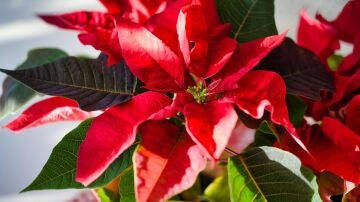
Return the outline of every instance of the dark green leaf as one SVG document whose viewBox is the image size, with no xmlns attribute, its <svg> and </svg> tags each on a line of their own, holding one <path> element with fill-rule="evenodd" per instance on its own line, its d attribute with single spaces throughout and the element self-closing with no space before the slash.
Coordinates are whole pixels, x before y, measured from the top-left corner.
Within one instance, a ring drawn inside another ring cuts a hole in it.
<svg viewBox="0 0 360 202">
<path fill-rule="evenodd" d="M 228 178 L 227 171 L 225 174 L 218 177 L 205 189 L 204 193 L 207 199 L 209 199 L 210 202 L 223 202 L 230 201 L 229 189 L 228 182 Z"/>
<path fill-rule="evenodd" d="M 119 185 L 120 199 L 121 202 L 134 202 L 136 201 L 135 197 L 134 180 L 134 176 L 133 169 L 131 168 L 129 168 L 121 174 L 119 181 Z"/>
<path fill-rule="evenodd" d="M 292 95 L 287 95 L 286 99 L 287 101 L 287 105 L 289 110 L 289 114 L 290 120 L 292 123 L 296 128 L 300 127 L 304 120 L 304 115 L 307 109 L 307 107 L 306 103 L 297 97 Z"/>
<path fill-rule="evenodd" d="M 257 129 L 259 127 L 263 120 L 264 120 L 268 119 L 269 115 L 266 111 L 261 119 L 256 119 L 247 114 L 241 110 L 239 108 L 235 107 L 236 112 L 240 120 L 249 128 L 253 129 Z"/>
<path fill-rule="evenodd" d="M 106 65 L 106 59 L 104 55 L 100 55 L 99 59 L 92 59 L 69 57 L 62 58 L 54 62 L 36 67 L 31 69 L 13 71 L 1 69 L 0 70 L 18 80 L 37 91 L 46 94 L 51 95 L 68 97 L 77 101 L 82 109 L 88 111 L 92 111 L 106 108 L 129 100 L 132 96 L 136 86 L 136 79 L 131 73 L 126 64 L 122 61 L 118 64 L 108 67 Z"/>
<path fill-rule="evenodd" d="M 230 193 L 231 201 L 249 201 L 290 202 L 297 202 L 312 201 L 315 192 L 312 187 L 311 183 L 302 175 L 301 168 L 301 161 L 288 152 L 272 147 L 261 147 L 251 149 L 241 154 L 241 155 L 230 158 L 228 162 L 228 169 Z"/>
<path fill-rule="evenodd" d="M 269 127 L 268 124 L 268 120 L 267 122 L 266 120 L 262 122 L 259 127 L 258 130 L 263 133 L 268 134 L 273 134 L 273 133 Z"/>
<path fill-rule="evenodd" d="M 319 202 L 322 201 L 318 192 L 318 185 L 316 176 L 314 174 L 309 168 L 302 166 L 301 168 L 301 172 L 302 174 L 307 180 L 311 184 L 313 191 L 314 189 L 314 194 L 311 201 L 315 202 Z"/>
<path fill-rule="evenodd" d="M 334 84 L 332 76 L 327 72 L 325 67 L 318 57 L 308 50 L 297 46 L 290 38 L 286 38 L 283 44 L 271 52 L 268 56 L 263 59 L 256 69 L 263 69 L 273 71 L 279 73 L 284 79 L 287 88 L 287 92 L 294 95 L 303 96 L 312 99 L 320 100 L 321 98 L 320 94 L 321 90 L 326 90 L 332 92 L 334 91 Z"/>
<path fill-rule="evenodd" d="M 80 145 L 83 141 L 91 124 L 92 118 L 83 122 L 76 128 L 68 133 L 53 150 L 48 161 L 46 163 L 42 170 L 35 180 L 26 188 L 23 191 L 51 189 L 84 188 L 81 184 L 75 181 L 75 177 L 77 156 Z M 87 187 L 95 188 L 103 186 L 109 183 L 125 169 L 129 167 L 132 163 L 132 155 L 136 146 L 133 146 L 127 150 L 115 160 L 99 178 Z"/>
<path fill-rule="evenodd" d="M 0 119 L 4 118 L 7 114 L 14 113 L 23 106 L 30 100 L 36 96 L 36 92 L 17 81 L 9 77 L 4 80 L 3 87 L 3 92 L 0 98 Z M 32 50 L 28 53 L 27 58 L 21 65 L 16 68 L 16 70 L 20 70 L 27 69 L 52 62 L 60 58 L 68 56 L 67 54 L 59 49 L 49 48 L 41 48 Z"/>
<path fill-rule="evenodd" d="M 268 36 L 277 34 L 277 30 L 274 17 L 274 0 L 216 0 L 219 14 L 223 22 L 231 23 L 232 27 L 232 36 L 236 39 L 241 43 Z"/>
<path fill-rule="evenodd" d="M 120 199 L 119 194 L 115 193 L 112 191 L 105 188 L 101 188 L 96 191 L 98 196 L 100 200 L 100 202 L 118 202 Z"/>
<path fill-rule="evenodd" d="M 255 135 L 255 139 L 253 143 L 251 145 L 252 147 L 267 146 L 272 146 L 277 139 L 276 136 L 271 133 L 265 133 L 259 130 L 257 130 Z"/>
</svg>

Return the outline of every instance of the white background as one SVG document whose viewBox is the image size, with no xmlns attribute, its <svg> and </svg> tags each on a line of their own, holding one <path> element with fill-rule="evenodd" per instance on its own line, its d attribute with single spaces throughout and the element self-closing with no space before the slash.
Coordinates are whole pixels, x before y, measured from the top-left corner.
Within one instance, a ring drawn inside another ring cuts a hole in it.
<svg viewBox="0 0 360 202">
<path fill-rule="evenodd" d="M 86 47 L 80 44 L 77 39 L 75 32 L 60 30 L 44 23 L 35 16 L 38 13 L 59 13 L 67 11 L 73 11 L 81 9 L 90 10 L 104 10 L 97 0 L 0 0 L 0 68 L 13 69 L 25 59 L 28 50 L 40 47 L 57 47 L 64 50 L 71 55 L 86 54 L 92 56 L 96 56 L 97 52 L 90 47 Z M 28 130 L 19 134 L 14 134 L 4 129 L 0 129 L 0 201 L 62 201 L 74 194 L 74 191 L 38 191 L 25 194 L 17 195 L 17 193 L 28 185 L 38 174 L 49 156 L 52 149 L 68 131 L 75 127 L 78 123 L 62 123 L 60 124 L 53 124 L 38 128 Z M 289 36 L 294 38 L 296 33 L 298 21 L 298 15 L 301 8 L 307 9 L 312 17 L 317 10 L 332 20 L 342 8 L 347 1 L 343 0 L 276 0 L 276 21 L 279 32 L 289 29 Z M 15 115 L 0 121 L 1 126 L 13 119 Z M 1 73 L 0 78 L 1 84 L 5 76 Z"/>
</svg>

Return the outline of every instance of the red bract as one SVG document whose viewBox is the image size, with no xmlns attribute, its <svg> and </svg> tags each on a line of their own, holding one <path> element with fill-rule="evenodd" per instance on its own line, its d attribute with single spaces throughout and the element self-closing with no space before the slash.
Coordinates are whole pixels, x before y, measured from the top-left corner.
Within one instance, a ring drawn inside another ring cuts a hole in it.
<svg viewBox="0 0 360 202">
<path fill-rule="evenodd" d="M 121 58 L 121 51 L 116 35 L 113 16 L 107 13 L 100 12 L 78 11 L 78 12 L 56 15 L 40 15 L 38 16 L 48 23 L 52 24 L 64 29 L 69 29 L 73 30 L 80 31 L 79 40 L 85 45 L 91 45 L 96 49 L 102 51 L 108 55 L 108 61 L 109 65 L 118 63 Z"/>
<path fill-rule="evenodd" d="M 314 102 L 308 102 L 310 108 L 307 115 L 312 117 L 318 122 L 311 126 L 305 124 L 297 131 L 301 139 L 309 151 L 313 158 L 303 151 L 299 150 L 299 148 L 291 138 L 285 137 L 281 146 L 297 155 L 303 163 L 319 173 L 324 171 L 328 171 L 333 173 L 345 180 L 355 183 L 360 183 L 360 164 L 359 159 L 360 131 L 358 118 L 360 114 L 360 99 L 358 94 L 360 87 L 360 75 L 359 64 L 356 64 L 358 59 L 357 54 L 360 47 L 357 43 L 358 39 L 360 26 L 356 17 L 360 12 L 360 1 L 349 1 L 339 16 L 335 21 L 329 22 L 318 16 L 321 22 L 315 22 L 303 13 L 299 29 L 299 42 L 319 55 L 325 62 L 330 55 L 325 53 L 333 53 L 334 49 L 334 43 L 340 39 L 349 42 L 354 43 L 354 48 L 353 53 L 346 57 L 335 72 L 333 72 L 336 90 L 333 94 L 322 101 Z M 319 43 L 311 42 L 309 36 L 314 36 Z M 320 44 L 315 47 L 314 44 Z"/>
<path fill-rule="evenodd" d="M 360 67 L 360 24 L 358 20 L 360 17 L 360 1 L 356 0 L 351 0 L 346 4 L 344 8 L 340 14 L 335 20 L 330 22 L 325 19 L 319 14 L 317 16 L 318 19 L 328 26 L 332 27 L 337 33 L 338 38 L 344 41 L 354 44 L 353 53 L 344 58 L 343 62 L 341 64 L 338 69 L 338 73 L 345 75 L 350 75 Z"/>
<path fill-rule="evenodd" d="M 327 58 L 333 54 L 335 50 L 340 48 L 339 40 L 336 34 L 336 30 L 330 26 L 316 21 L 309 16 L 308 15 L 305 10 L 302 10 L 300 14 L 299 30 L 297 34 L 297 40 L 299 45 L 312 51 L 326 63 Z"/>
<path fill-rule="evenodd" d="M 166 6 L 167 2 L 171 2 L 168 0 L 100 0 L 102 3 L 107 9 L 109 13 L 118 15 L 122 15 L 122 16 L 135 22 L 142 23 L 144 22 L 152 16 L 157 13 L 161 12 Z"/>
<path fill-rule="evenodd" d="M 331 99 L 328 104 L 331 106 L 336 106 L 338 109 L 340 104 L 340 106 L 344 105 L 359 91 L 360 87 L 360 69 L 358 69 L 355 73 L 350 76 L 344 76 L 337 74 L 335 74 L 335 83 L 336 91 Z"/>
<path fill-rule="evenodd" d="M 312 104 L 312 116 L 321 122 L 321 130 L 314 130 L 315 126 L 303 126 L 304 128 L 298 133 L 302 135 L 302 140 L 316 161 L 312 161 L 307 154 L 296 151 L 296 148 L 293 144 L 286 141 L 283 143 L 284 148 L 296 154 L 300 157 L 304 164 L 315 169 L 316 171 L 321 172 L 325 170 L 329 171 L 341 177 L 345 180 L 356 183 L 360 183 L 360 164 L 358 160 L 359 158 L 360 136 L 359 123 L 358 118 L 360 114 L 360 97 L 358 96 L 352 97 L 352 95 L 348 93 L 344 93 L 349 87 L 357 87 L 359 90 L 359 84 L 349 83 L 348 78 L 340 76 L 337 76 L 337 90 L 334 98 L 346 98 L 341 102 L 336 103 L 336 108 L 332 103 L 322 102 L 317 102 Z M 335 116 L 332 118 L 327 116 Z"/>
<path fill-rule="evenodd" d="M 312 156 L 312 158 L 306 153 L 301 151 L 299 146 L 290 137 L 284 137 L 281 147 L 282 148 L 291 152 L 298 156 L 304 164 L 319 173 L 325 171 L 329 171 L 339 176 L 348 181 L 356 183 L 360 183 L 360 165 L 358 160 L 359 158 L 360 136 L 336 119 L 328 117 L 324 117 L 322 120 L 321 130 L 318 124 L 310 127 L 306 125 L 302 128 L 298 130 L 298 134 L 300 135 L 301 139 Z"/>
<path fill-rule="evenodd" d="M 339 40 L 341 40 L 354 44 L 354 48 L 352 53 L 344 58 L 337 70 L 338 74 L 349 76 L 355 72 L 360 66 L 360 25 L 358 22 L 360 10 L 360 1 L 353 0 L 348 2 L 336 20 L 330 22 L 325 19 L 319 14 L 316 15 L 320 22 L 318 22 L 312 19 L 302 10 L 298 36 L 298 44 L 311 50 L 321 58 L 325 62 L 331 54 L 333 54 L 335 50 L 339 48 Z"/>
<path fill-rule="evenodd" d="M 312 19 L 302 10 L 298 36 L 298 44 L 311 50 L 315 53 L 327 64 L 327 59 L 339 46 L 339 40 L 343 40 L 354 44 L 354 48 L 352 53 L 344 58 L 336 70 L 333 74 L 335 83 L 336 90 L 331 99 L 328 99 L 326 103 L 310 103 L 312 109 L 319 112 L 311 115 L 319 121 L 323 115 L 328 114 L 327 107 L 337 110 L 347 104 L 360 88 L 360 73 L 359 69 L 360 65 L 360 36 L 360 26 L 356 17 L 360 12 L 360 1 L 349 1 L 335 21 L 330 22 L 326 20 L 319 14 L 317 14 L 317 18 L 321 21 L 316 21 Z"/>
<path fill-rule="evenodd" d="M 171 100 L 166 96 L 159 93 L 151 92 L 147 92 L 136 96 L 128 102 L 113 107 L 94 119 L 86 137 L 79 150 L 77 166 L 76 180 L 86 185 L 90 184 L 93 181 L 102 173 L 115 158 L 134 143 L 136 137 L 137 127 L 143 122 L 154 117 L 160 111 L 171 104 Z"/>
<path fill-rule="evenodd" d="M 335 81 L 336 91 L 330 100 L 326 104 L 333 108 L 339 109 L 339 107 L 346 105 L 352 97 L 360 89 L 360 73 L 359 69 L 360 65 L 360 25 L 356 16 L 359 16 L 360 10 L 360 1 L 349 1 L 335 21 L 330 22 L 326 20 L 319 14 L 317 14 L 317 18 L 321 21 L 318 22 L 312 19 L 302 10 L 298 36 L 298 43 L 314 52 L 326 63 L 329 56 L 334 53 L 335 49 L 337 49 L 339 40 L 343 40 L 354 44 L 354 48 L 352 53 L 344 58 L 333 75 Z M 312 114 L 313 116 L 317 116 L 316 114 Z"/>
<path fill-rule="evenodd" d="M 95 29 L 110 29 L 114 28 L 113 18 L 112 15 L 106 13 L 100 12 L 78 11 L 76 12 L 63 14 L 54 16 L 52 15 L 39 15 L 39 18 L 40 17 L 48 23 L 53 24 L 63 29 L 69 29 L 81 31 L 85 31 L 90 32 Z"/>
<path fill-rule="evenodd" d="M 234 99 L 233 93 L 241 94 L 242 93 L 246 94 L 247 88 L 238 86 L 236 82 L 238 81 L 259 62 L 261 58 L 282 42 L 284 35 L 271 37 L 270 39 L 265 39 L 246 44 L 243 49 L 241 45 L 235 55 L 233 55 L 236 48 L 236 42 L 233 40 L 224 36 L 215 38 L 210 37 L 211 30 L 207 28 L 207 22 L 203 25 L 195 27 L 190 26 L 195 15 L 197 20 L 202 16 L 205 22 L 202 5 L 193 4 L 182 8 L 179 17 L 178 22 L 179 46 L 182 53 L 175 53 L 169 48 L 162 41 L 140 25 L 121 19 L 117 20 L 117 26 L 124 59 L 136 76 L 145 83 L 145 88 L 160 91 L 179 93 L 175 100 L 179 105 L 176 106 L 176 110 L 182 112 L 185 116 L 187 129 L 195 142 L 202 142 L 203 147 L 207 150 L 208 156 L 214 159 L 218 158 L 219 153 L 215 151 L 224 149 L 225 144 L 218 149 L 212 144 L 203 144 L 205 143 L 201 134 L 206 134 L 206 138 L 215 138 L 214 128 L 221 119 L 229 116 L 233 117 L 230 122 L 232 126 L 226 130 L 222 130 L 225 141 L 229 136 L 236 119 L 233 109 L 226 106 L 224 102 L 229 102 L 233 103 L 238 101 Z M 194 129 L 199 127 L 198 125 L 194 127 L 192 120 L 193 114 L 200 114 L 188 112 L 193 111 L 203 112 L 202 116 L 207 117 L 218 116 L 214 121 L 203 119 L 198 116 L 194 119 L 199 123 L 210 123 L 208 132 L 202 131 L 200 133 Z M 225 42 L 226 41 L 227 49 L 214 49 L 220 44 Z M 272 80 L 274 83 L 281 82 L 280 89 L 285 90 L 285 88 L 280 77 L 279 80 Z M 232 87 L 221 87 L 223 82 L 232 82 Z M 241 54 L 244 65 L 239 64 L 237 56 Z M 255 82 L 260 85 L 264 82 L 254 76 Z M 272 105 L 269 97 L 269 102 L 262 105 L 269 109 L 267 105 Z M 235 74 L 230 74 L 229 69 L 235 68 Z M 226 93 L 228 89 L 237 89 L 237 91 Z M 219 100 L 224 95 L 229 98 Z M 268 98 L 267 96 L 259 98 L 259 100 Z M 228 69 L 224 64 L 232 66 Z M 280 114 L 287 111 L 285 106 L 285 111 L 282 110 Z M 217 108 L 223 110 L 220 114 Z M 217 72 L 222 76 L 216 77 Z M 142 60 L 137 59 L 140 54 Z M 262 115 L 254 114 L 258 118 Z M 231 56 L 237 59 L 230 60 Z M 204 80 L 211 79 L 210 83 Z M 255 114 L 254 110 L 248 113 Z M 261 75 L 267 72 L 257 73 Z M 153 78 L 161 78 L 161 82 L 157 79 Z M 246 106 L 240 107 L 246 110 Z M 228 74 L 231 79 L 227 78 Z M 181 29 L 181 25 L 185 27 Z M 222 68 L 225 72 L 221 72 Z M 207 109 L 208 107 L 214 111 Z M 288 128 L 290 130 L 291 123 Z M 240 50 L 247 50 L 243 52 Z M 259 106 L 255 104 L 256 108 Z"/>
<path fill-rule="evenodd" d="M 329 199 L 331 195 L 337 195 L 342 193 L 342 189 L 339 189 L 339 183 L 329 185 L 323 182 L 323 175 L 327 175 L 333 173 L 329 181 L 340 181 L 340 188 L 342 188 L 344 181 L 349 181 L 358 184 L 360 181 L 360 177 L 359 150 L 360 136 L 352 131 L 342 123 L 334 118 L 323 117 L 321 128 L 318 124 L 311 126 L 304 125 L 298 131 L 299 136 L 312 156 L 302 151 L 298 144 L 289 136 L 285 136 L 280 147 L 293 153 L 301 159 L 302 163 L 312 169 L 317 176 L 317 180 L 319 187 L 319 192 L 322 200 L 331 202 Z"/>
<path fill-rule="evenodd" d="M 121 4 L 120 3 L 121 0 L 100 0 L 100 1 L 106 8 L 109 13 L 118 13 L 116 14 L 122 13 L 123 9 Z"/>
<path fill-rule="evenodd" d="M 217 16 L 208 16 L 216 13 L 214 1 L 193 1 L 193 3 L 181 7 L 176 26 L 177 37 L 167 37 L 162 41 L 160 30 L 164 27 L 159 18 L 152 22 L 159 22 L 160 26 L 155 35 L 143 26 L 123 18 L 116 18 L 116 27 L 124 60 L 134 74 L 145 84 L 144 88 L 157 91 L 175 94 L 172 104 L 169 97 L 159 93 L 149 92 L 137 95 L 130 101 L 112 108 L 94 120 L 86 138 L 80 148 L 76 180 L 84 184 L 88 184 L 98 177 L 117 156 L 134 143 L 138 125 L 148 120 L 160 120 L 168 117 L 185 118 L 185 131 L 181 132 L 168 121 L 146 123 L 140 131 L 143 138 L 135 156 L 137 186 L 136 194 L 139 201 L 153 201 L 164 200 L 190 186 L 196 176 L 203 168 L 204 159 L 202 153 L 214 162 L 218 159 L 226 146 L 237 121 L 237 116 L 233 104 L 246 113 L 256 118 L 261 118 L 265 110 L 270 112 L 272 121 L 285 127 L 302 146 L 296 137 L 295 130 L 288 118 L 288 113 L 285 101 L 285 85 L 280 76 L 275 73 L 266 71 L 255 71 L 247 73 L 264 57 L 284 40 L 285 34 L 265 38 L 238 46 L 236 41 L 226 36 L 228 28 L 220 23 Z M 165 20 L 171 20 L 172 15 L 166 9 L 162 15 L 170 15 Z M 179 5 L 174 5 L 168 9 L 178 9 Z M 158 179 L 167 175 L 165 182 Z M 165 161 L 175 161 L 179 163 L 169 164 Z M 168 173 L 178 173 L 170 177 Z M 177 155 L 170 155 L 171 151 Z"/>
<path fill-rule="evenodd" d="M 121 44 L 123 57 L 133 73 L 146 84 L 145 88 L 153 90 L 169 92 L 179 91 L 186 86 L 184 86 L 184 69 L 181 62 L 182 62 L 178 56 L 158 38 L 141 25 L 122 19 L 117 20 L 117 26 L 119 37 Z"/>
<path fill-rule="evenodd" d="M 34 104 L 27 109 L 17 118 L 3 127 L 9 129 L 15 132 L 21 132 L 22 130 L 43 125 L 45 124 L 64 121 L 81 121 L 91 117 L 96 116 L 96 114 L 83 111 L 80 109 L 77 102 L 70 99 L 65 98 L 61 97 L 53 97 L 38 102 Z"/>
<path fill-rule="evenodd" d="M 231 104 L 223 103 L 216 101 L 205 103 L 198 103 L 193 100 L 187 103 L 184 103 L 183 107 L 178 109 L 185 117 L 186 128 L 188 132 L 192 138 L 206 153 L 210 159 L 214 160 L 218 159 L 226 146 L 229 139 L 232 131 L 235 126 L 237 120 L 237 116 Z"/>
<path fill-rule="evenodd" d="M 323 122 L 321 126 L 323 134 L 332 140 L 337 147 L 343 151 L 343 155 L 347 157 L 349 159 L 353 159 L 352 163 L 357 166 L 360 166 L 360 162 L 355 159 L 360 159 L 360 136 L 358 135 L 349 128 L 343 125 L 340 121 L 333 118 L 325 117 L 324 116 L 323 121 Z M 353 182 L 359 183 L 360 179 L 359 179 Z M 359 177 L 359 173 L 357 173 L 358 179 Z"/>
<path fill-rule="evenodd" d="M 348 105 L 346 109 L 346 113 L 345 120 L 346 125 L 359 135 L 360 133 L 360 118 L 359 120 L 360 114 L 360 95 L 358 95 L 354 97 Z"/>
<path fill-rule="evenodd" d="M 177 126 L 169 121 L 164 120 L 162 121 L 151 121 L 143 124 L 139 130 L 141 137 L 141 145 L 136 152 L 134 159 L 134 163 L 137 175 L 135 181 L 137 189 L 137 197 L 139 201 L 162 201 L 175 195 L 188 188 L 190 188 L 195 181 L 198 173 L 204 169 L 206 164 L 206 160 L 205 156 L 197 144 L 194 143 L 188 135 Z"/>
<path fill-rule="evenodd" d="M 98 12 L 80 11 L 57 15 L 40 15 L 38 16 L 48 23 L 49 23 L 64 29 L 70 29 L 80 31 L 79 40 L 85 45 L 90 45 L 99 50 L 105 53 L 109 56 L 108 61 L 108 65 L 117 64 L 121 59 L 121 48 L 120 48 L 114 23 L 114 16 L 120 16 L 138 23 L 143 23 L 155 14 L 161 12 L 169 3 L 165 0 L 156 0 L 151 1 L 147 0 L 100 0 L 107 9 L 107 12 Z"/>
<path fill-rule="evenodd" d="M 345 6 L 339 15 L 335 20 L 330 22 L 325 19 L 319 14 L 317 14 L 317 18 L 321 21 L 335 28 L 337 32 L 340 39 L 350 43 L 354 43 L 360 35 L 359 36 L 360 30 L 360 24 L 356 23 L 360 17 L 360 12 L 359 14 L 360 6 L 360 2 L 357 0 L 350 0 Z"/>
</svg>

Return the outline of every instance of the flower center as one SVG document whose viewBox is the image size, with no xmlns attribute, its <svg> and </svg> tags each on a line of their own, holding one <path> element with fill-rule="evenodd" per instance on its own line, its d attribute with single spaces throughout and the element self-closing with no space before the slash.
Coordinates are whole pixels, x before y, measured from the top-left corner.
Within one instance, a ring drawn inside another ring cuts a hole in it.
<svg viewBox="0 0 360 202">
<path fill-rule="evenodd" d="M 192 95 L 196 101 L 196 102 L 200 104 L 205 102 L 206 100 L 206 98 L 208 91 L 209 90 L 200 83 L 199 83 L 195 86 L 190 86 L 186 91 Z"/>
</svg>

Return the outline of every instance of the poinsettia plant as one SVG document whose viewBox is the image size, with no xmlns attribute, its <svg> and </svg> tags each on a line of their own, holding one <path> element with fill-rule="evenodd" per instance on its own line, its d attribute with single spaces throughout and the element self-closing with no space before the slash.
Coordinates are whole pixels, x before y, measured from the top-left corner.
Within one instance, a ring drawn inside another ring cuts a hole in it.
<svg viewBox="0 0 360 202">
<path fill-rule="evenodd" d="M 4 91 L 0 101 L 0 118 L 16 111 L 36 95 L 51 95 L 32 105 L 4 127 L 16 132 L 50 123 L 62 121 L 82 121 L 80 125 L 65 135 L 55 148 L 38 176 L 24 191 L 51 189 L 84 188 L 94 189 L 100 201 L 331 201 L 333 196 L 338 195 L 345 201 L 356 201 L 360 179 L 360 81 L 360 0 L 349 1 L 336 20 L 330 21 L 318 14 L 315 19 L 301 11 L 297 43 L 286 36 L 287 30 L 279 34 L 275 25 L 273 0 L 154 0 L 100 0 L 107 11 L 78 11 L 62 14 L 40 14 L 41 19 L 60 28 L 78 31 L 81 43 L 91 46 L 99 51 L 99 58 L 73 57 L 58 49 L 35 49 L 30 52 L 25 62 L 14 70 L 0 69 L 10 76 L 3 82 Z M 340 46 L 339 40 L 354 44 L 353 53 L 344 57 L 334 53 Z"/>
</svg>

